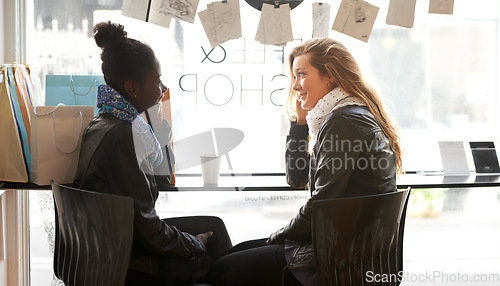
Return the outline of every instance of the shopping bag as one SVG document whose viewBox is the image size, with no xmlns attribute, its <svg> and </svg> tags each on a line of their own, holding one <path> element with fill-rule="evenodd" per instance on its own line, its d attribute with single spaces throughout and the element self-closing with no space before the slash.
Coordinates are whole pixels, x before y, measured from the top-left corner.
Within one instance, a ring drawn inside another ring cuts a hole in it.
<svg viewBox="0 0 500 286">
<path fill-rule="evenodd" d="M 30 114 L 32 107 L 31 98 L 28 89 L 26 79 L 26 67 L 23 65 L 15 65 L 12 69 L 8 68 L 8 74 L 12 73 L 13 82 L 15 87 L 17 102 L 14 98 L 13 102 L 15 102 L 17 109 L 18 107 L 19 112 L 16 116 L 19 122 L 23 122 L 22 123 L 26 132 L 28 147 L 30 140 Z"/>
<path fill-rule="evenodd" d="M 9 80 L 7 77 L 7 67 L 2 66 L 1 70 L 0 85 L 0 132 L 3 136 L 0 136 L 0 181 L 23 182 L 28 182 L 29 180 L 27 167 L 25 158 L 23 153 L 23 149 L 21 139 L 21 134 L 18 127 L 11 100 L 11 90 L 9 86 Z"/>
<path fill-rule="evenodd" d="M 94 115 L 97 115 L 97 108 L 96 103 L 98 88 L 99 85 L 106 84 L 102 75 L 46 75 L 45 102 L 45 106 L 56 106 L 59 104 L 63 104 L 68 106 L 81 105 L 94 107 Z"/>
<path fill-rule="evenodd" d="M 28 65 L 26 65 L 27 77 L 28 89 L 30 90 L 31 100 L 33 106 L 41 106 L 45 105 L 44 102 L 44 96 L 42 93 L 41 85 L 39 77 L 38 77 L 36 69 Z"/>
<path fill-rule="evenodd" d="M 19 71 L 27 69 L 24 65 L 10 64 L 2 65 L 2 70 L 5 76 L 5 83 L 8 89 L 11 106 L 15 123 L 17 127 L 18 135 L 23 153 L 23 157 L 29 180 L 30 168 L 30 161 L 31 163 L 30 154 L 29 140 L 30 132 L 30 120 L 29 116 L 32 106 L 30 98 L 25 85 L 25 79 Z"/>
<path fill-rule="evenodd" d="M 31 146 L 32 150 L 31 163 L 31 182 L 40 185 L 49 185 L 51 180 L 59 183 L 68 184 L 72 184 L 75 175 L 78 162 L 82 133 L 93 118 L 93 106 L 69 106 L 59 105 L 57 106 L 39 106 L 34 108 L 31 115 L 32 123 L 32 137 Z"/>
</svg>

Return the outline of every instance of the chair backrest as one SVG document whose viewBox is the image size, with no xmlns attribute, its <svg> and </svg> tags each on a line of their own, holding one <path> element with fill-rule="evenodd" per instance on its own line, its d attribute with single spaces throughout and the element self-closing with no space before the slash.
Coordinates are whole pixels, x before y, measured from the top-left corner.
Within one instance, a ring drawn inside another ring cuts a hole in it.
<svg viewBox="0 0 500 286">
<path fill-rule="evenodd" d="M 133 233 L 133 200 L 130 198 L 86 191 L 52 183 L 52 187 L 55 205 L 56 217 L 56 238 L 54 254 L 54 274 L 67 285 L 124 285 L 131 252 Z"/>
<path fill-rule="evenodd" d="M 377 195 L 339 199 L 317 201 L 313 203 L 312 229 L 314 249 L 320 280 L 323 286 L 344 285 L 399 285 L 403 267 L 403 236 L 406 211 L 410 189 L 407 190 Z"/>
</svg>

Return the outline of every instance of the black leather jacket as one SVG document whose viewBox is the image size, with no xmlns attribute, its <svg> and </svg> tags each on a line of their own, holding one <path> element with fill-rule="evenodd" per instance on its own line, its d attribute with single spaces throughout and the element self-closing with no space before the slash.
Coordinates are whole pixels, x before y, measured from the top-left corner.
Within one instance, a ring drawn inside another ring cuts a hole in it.
<svg viewBox="0 0 500 286">
<path fill-rule="evenodd" d="M 151 261 L 151 256 L 162 256 L 188 259 L 201 256 L 206 252 L 206 248 L 198 238 L 168 225 L 157 216 L 155 209 L 155 203 L 159 195 L 154 176 L 143 174 L 137 160 L 134 145 L 132 129 L 132 124 L 114 117 L 110 114 L 100 114 L 90 123 L 83 135 L 78 167 L 74 182 L 74 186 L 81 189 L 110 194 L 126 196 L 134 198 L 134 235 L 131 262 L 131 268 L 148 272 L 155 273 L 155 261 Z"/>
<path fill-rule="evenodd" d="M 361 196 L 396 191 L 396 169 L 395 158 L 388 140 L 375 119 L 367 108 L 358 106 L 347 106 L 338 109 L 329 114 L 320 128 L 317 141 L 311 153 L 307 152 L 308 125 L 297 125 L 292 122 L 287 140 L 286 161 L 286 168 L 287 180 L 290 185 L 296 187 L 304 187 L 309 183 L 311 197 L 292 220 L 284 227 L 272 234 L 269 239 L 271 244 L 284 243 L 285 239 L 294 240 L 310 245 L 311 239 L 311 225 L 312 201 L 319 200 Z"/>
</svg>

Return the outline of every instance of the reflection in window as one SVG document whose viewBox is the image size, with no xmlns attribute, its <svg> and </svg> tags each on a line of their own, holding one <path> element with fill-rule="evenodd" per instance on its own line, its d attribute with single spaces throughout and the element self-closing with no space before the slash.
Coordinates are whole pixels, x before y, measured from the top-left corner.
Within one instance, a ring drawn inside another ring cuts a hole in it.
<svg viewBox="0 0 500 286">
<path fill-rule="evenodd" d="M 242 144 L 229 153 L 232 171 L 228 163 L 222 164 L 222 172 L 249 173 L 284 172 L 284 143 L 288 128 L 288 121 L 282 106 L 287 95 L 289 83 L 287 57 L 289 50 L 311 36 L 311 4 L 303 3 L 290 12 L 295 40 L 284 47 L 262 46 L 254 40 L 260 12 L 244 2 L 240 3 L 243 26 L 243 37 L 223 44 L 213 49 L 209 45 L 199 20 L 192 24 L 173 19 L 169 29 L 121 16 L 119 10 L 122 3 L 118 0 L 96 0 L 56 2 L 36 0 L 32 6 L 32 26 L 28 34 L 28 62 L 37 68 L 42 79 L 47 74 L 85 74 L 100 73 L 99 51 L 92 38 L 92 26 L 99 21 L 109 20 L 123 23 L 130 36 L 148 43 L 153 47 L 162 65 L 164 80 L 171 89 L 174 126 L 174 141 L 219 127 L 238 128 L 246 134 Z M 330 36 L 346 44 L 360 63 L 365 76 L 369 77 L 384 98 L 387 106 L 399 124 L 406 153 L 404 164 L 405 170 L 437 170 L 441 168 L 436 140 L 482 140 L 486 129 L 497 122 L 498 26 L 498 4 L 495 0 L 467 1 L 455 1 L 454 15 L 427 14 L 428 3 L 417 2 L 415 26 L 411 29 L 385 25 L 386 6 L 382 6 L 369 41 L 364 43 L 334 31 L 330 31 Z M 333 3 L 331 22 L 335 17 L 339 3 Z M 199 166 L 178 172 L 200 172 Z M 209 1 L 200 1 L 199 10 L 203 10 Z M 498 135 L 493 133 L 488 140 L 495 140 Z"/>
</svg>

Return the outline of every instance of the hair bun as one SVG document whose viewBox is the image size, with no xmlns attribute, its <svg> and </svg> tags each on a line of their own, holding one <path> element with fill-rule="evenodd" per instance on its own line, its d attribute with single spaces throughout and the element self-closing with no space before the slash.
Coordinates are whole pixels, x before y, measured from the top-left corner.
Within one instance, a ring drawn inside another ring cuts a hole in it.
<svg viewBox="0 0 500 286">
<path fill-rule="evenodd" d="M 124 42 L 127 38 L 127 33 L 124 29 L 123 25 L 115 23 L 107 22 L 102 22 L 95 25 L 93 30 L 94 34 L 94 38 L 96 43 L 100 48 L 104 49 L 111 44 Z"/>
</svg>

